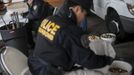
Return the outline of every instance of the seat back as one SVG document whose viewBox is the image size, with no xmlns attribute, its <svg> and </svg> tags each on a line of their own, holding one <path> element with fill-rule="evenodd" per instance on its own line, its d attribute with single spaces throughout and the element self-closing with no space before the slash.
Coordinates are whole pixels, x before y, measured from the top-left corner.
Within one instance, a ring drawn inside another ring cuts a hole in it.
<svg viewBox="0 0 134 75">
<path fill-rule="evenodd" d="M 5 50 L 2 52 L 1 52 L 0 56 L 1 58 L 0 59 L 2 63 L 0 63 L 4 66 L 3 67 L 5 70 L 6 71 L 10 74 L 8 75 L 32 75 L 29 70 L 28 66 L 27 61 L 28 60 L 26 56 L 18 50 L 12 47 L 6 46 Z"/>
</svg>

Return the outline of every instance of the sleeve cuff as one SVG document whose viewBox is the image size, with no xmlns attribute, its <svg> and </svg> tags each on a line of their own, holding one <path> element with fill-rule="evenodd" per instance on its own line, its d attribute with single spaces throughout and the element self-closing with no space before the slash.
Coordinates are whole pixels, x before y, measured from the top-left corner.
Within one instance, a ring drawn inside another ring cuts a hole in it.
<svg viewBox="0 0 134 75">
<path fill-rule="evenodd" d="M 110 57 L 106 57 L 106 61 L 107 59 L 106 63 L 109 65 L 111 65 L 114 59 Z"/>
</svg>

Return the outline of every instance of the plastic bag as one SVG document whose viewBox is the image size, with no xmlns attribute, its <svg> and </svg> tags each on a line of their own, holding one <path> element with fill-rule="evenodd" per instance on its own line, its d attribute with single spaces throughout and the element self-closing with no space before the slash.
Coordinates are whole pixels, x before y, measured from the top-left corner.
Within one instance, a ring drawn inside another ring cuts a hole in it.
<svg viewBox="0 0 134 75">
<path fill-rule="evenodd" d="M 91 50 L 95 52 L 95 54 L 100 55 L 104 55 L 109 56 L 113 58 L 115 58 L 116 54 L 114 49 L 111 44 L 111 43 L 104 41 L 100 39 L 92 41 L 91 40 L 89 46 Z"/>
<path fill-rule="evenodd" d="M 112 47 L 111 43 L 104 41 L 100 39 L 99 40 L 95 40 L 90 42 L 89 46 L 91 50 L 95 52 L 95 54 L 99 55 L 103 55 L 110 56 L 110 57 L 115 58 L 116 54 L 113 47 Z M 108 65 L 102 68 L 96 69 L 93 70 L 99 71 L 103 73 L 105 75 L 108 73 L 108 68 L 109 70 L 110 65 Z"/>
</svg>

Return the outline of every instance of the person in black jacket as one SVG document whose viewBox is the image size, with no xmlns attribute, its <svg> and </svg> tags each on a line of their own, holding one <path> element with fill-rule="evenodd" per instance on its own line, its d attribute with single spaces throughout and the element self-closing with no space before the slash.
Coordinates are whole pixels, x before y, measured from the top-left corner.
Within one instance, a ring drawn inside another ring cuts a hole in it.
<svg viewBox="0 0 134 75">
<path fill-rule="evenodd" d="M 29 23 L 26 25 L 28 36 L 28 41 L 31 46 L 32 49 L 34 47 L 34 43 L 32 33 L 32 31 L 34 31 L 36 36 L 37 32 L 39 26 L 43 20 L 45 18 L 52 15 L 53 13 L 54 7 L 53 7 L 50 5 L 44 0 L 28 0 L 27 3 L 29 10 L 27 13 L 23 14 L 23 16 L 29 19 Z"/>
<path fill-rule="evenodd" d="M 34 51 L 30 56 L 28 62 L 30 70 L 33 75 L 62 75 L 66 72 L 69 72 L 75 69 L 75 64 L 78 64 L 88 69 L 92 69 L 104 67 L 104 66 L 109 65 L 112 63 L 113 59 L 112 57 L 103 55 L 96 55 L 89 47 L 87 48 L 83 47 L 81 41 L 81 39 L 82 35 L 86 35 L 85 34 L 82 29 L 77 25 L 80 25 L 81 21 L 85 18 L 87 13 L 89 10 L 88 5 L 90 4 L 89 0 L 66 0 L 64 4 L 57 14 L 44 19 L 40 26 L 38 30 L 37 40 L 36 45 Z"/>
<path fill-rule="evenodd" d="M 26 16 L 30 21 L 31 22 L 33 23 L 33 27 L 35 31 L 37 31 L 39 26 L 43 19 L 47 17 L 52 15 L 53 13 L 54 7 L 53 7 L 50 5 L 44 0 L 28 0 L 27 5 L 28 3 L 29 10 L 27 15 Z"/>
</svg>

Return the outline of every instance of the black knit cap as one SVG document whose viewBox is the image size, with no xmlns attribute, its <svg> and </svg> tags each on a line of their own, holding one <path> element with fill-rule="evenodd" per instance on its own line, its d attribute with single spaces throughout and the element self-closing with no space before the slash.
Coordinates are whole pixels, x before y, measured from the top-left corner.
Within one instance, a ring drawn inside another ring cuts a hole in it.
<svg viewBox="0 0 134 75">
<path fill-rule="evenodd" d="M 91 0 L 68 0 L 78 4 L 88 12 L 90 9 L 91 4 Z"/>
</svg>

